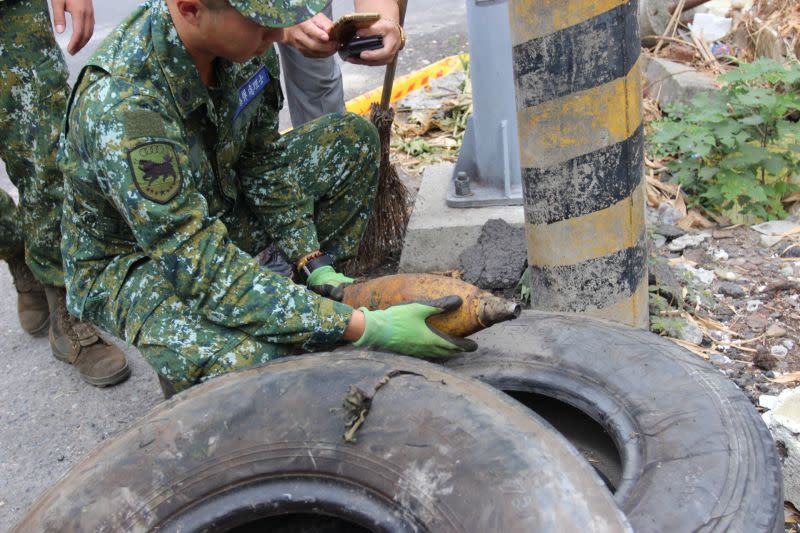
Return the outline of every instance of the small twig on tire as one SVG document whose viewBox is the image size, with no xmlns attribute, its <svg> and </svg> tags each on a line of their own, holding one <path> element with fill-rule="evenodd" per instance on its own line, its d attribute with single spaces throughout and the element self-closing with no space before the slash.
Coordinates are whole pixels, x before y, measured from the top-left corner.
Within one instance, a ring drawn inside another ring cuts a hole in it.
<svg viewBox="0 0 800 533">
<path fill-rule="evenodd" d="M 346 430 L 343 436 L 343 440 L 348 443 L 355 443 L 357 439 L 355 437 L 356 433 L 364 423 L 370 411 L 372 401 L 376 393 L 393 378 L 402 375 L 413 375 L 423 377 L 419 374 L 412 372 L 400 370 L 393 370 L 381 378 L 375 385 L 371 394 L 367 394 L 355 385 L 351 385 L 343 400 L 343 406 L 345 410 L 346 416 L 345 426 Z"/>
<path fill-rule="evenodd" d="M 355 434 L 364 422 L 371 406 L 371 398 L 367 397 L 366 394 L 354 385 L 351 385 L 343 401 L 343 405 L 348 415 L 345 425 L 347 429 L 343 436 L 344 441 L 348 443 L 356 443 Z"/>
</svg>

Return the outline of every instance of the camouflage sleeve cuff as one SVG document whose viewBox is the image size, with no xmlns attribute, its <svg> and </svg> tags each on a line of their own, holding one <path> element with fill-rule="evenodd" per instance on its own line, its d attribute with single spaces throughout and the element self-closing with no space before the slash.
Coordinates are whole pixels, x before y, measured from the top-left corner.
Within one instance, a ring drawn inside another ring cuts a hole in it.
<svg viewBox="0 0 800 533">
<path fill-rule="evenodd" d="M 329 299 L 321 298 L 321 302 L 319 306 L 319 326 L 304 344 L 304 348 L 310 350 L 317 350 L 332 347 L 341 341 L 341 338 L 352 317 L 353 310 L 350 306 Z"/>
<path fill-rule="evenodd" d="M 309 223 L 292 227 L 288 235 L 282 235 L 277 237 L 277 245 L 293 266 L 303 256 L 309 253 L 320 249 L 320 245 L 318 241 L 316 229 L 313 223 Z"/>
</svg>

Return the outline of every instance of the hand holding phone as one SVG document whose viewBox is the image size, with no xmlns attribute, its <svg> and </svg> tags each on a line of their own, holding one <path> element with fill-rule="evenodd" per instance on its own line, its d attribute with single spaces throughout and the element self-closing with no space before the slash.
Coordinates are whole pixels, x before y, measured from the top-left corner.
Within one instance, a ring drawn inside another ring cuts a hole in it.
<svg viewBox="0 0 800 533">
<path fill-rule="evenodd" d="M 343 16 L 337 20 L 328 32 L 330 37 L 343 45 L 350 41 L 356 34 L 359 29 L 367 28 L 380 19 L 380 14 L 376 13 L 352 13 Z"/>
<path fill-rule="evenodd" d="M 344 61 L 351 57 L 359 57 L 363 51 L 383 48 L 383 36 L 379 35 L 361 37 L 356 35 L 339 49 L 339 55 Z"/>
<path fill-rule="evenodd" d="M 340 43 L 339 56 L 344 60 L 355 57 L 359 57 L 362 51 L 379 49 L 383 48 L 383 36 L 379 35 L 363 36 L 356 35 L 358 30 L 369 27 L 381 18 L 378 13 L 351 13 L 342 17 L 336 21 L 329 31 L 329 36 L 334 40 Z"/>
</svg>

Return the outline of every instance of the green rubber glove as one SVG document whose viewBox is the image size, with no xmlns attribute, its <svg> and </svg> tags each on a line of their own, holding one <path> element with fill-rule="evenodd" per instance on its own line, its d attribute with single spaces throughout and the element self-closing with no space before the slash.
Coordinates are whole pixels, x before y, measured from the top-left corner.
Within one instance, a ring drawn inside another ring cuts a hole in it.
<svg viewBox="0 0 800 533">
<path fill-rule="evenodd" d="M 426 320 L 429 316 L 456 309 L 463 303 L 459 296 L 449 296 L 441 299 L 392 306 L 385 310 L 371 311 L 365 308 L 360 308 L 365 317 L 365 330 L 361 338 L 354 343 L 354 347 L 371 347 L 417 357 L 442 357 L 462 351 L 475 351 L 478 345 L 472 340 L 448 335 L 428 325 Z"/>
<path fill-rule="evenodd" d="M 326 265 L 313 270 L 307 280 L 307 287 L 317 293 L 328 298 L 338 301 L 342 300 L 344 286 L 352 284 L 354 280 L 338 272 L 331 266 Z"/>
</svg>

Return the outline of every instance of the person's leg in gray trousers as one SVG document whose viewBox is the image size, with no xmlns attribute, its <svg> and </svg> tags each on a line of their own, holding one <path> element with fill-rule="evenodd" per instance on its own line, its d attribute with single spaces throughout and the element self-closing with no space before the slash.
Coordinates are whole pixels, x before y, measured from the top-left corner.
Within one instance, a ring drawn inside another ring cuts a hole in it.
<svg viewBox="0 0 800 533">
<path fill-rule="evenodd" d="M 293 128 L 329 113 L 345 111 L 342 75 L 334 56 L 322 59 L 305 57 L 296 49 L 288 45 L 278 44 L 282 68 L 282 74 L 286 89 L 286 100 L 288 104 Z M 323 13 L 330 18 L 332 17 L 332 8 L 330 3 Z"/>
</svg>

